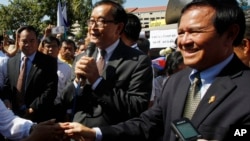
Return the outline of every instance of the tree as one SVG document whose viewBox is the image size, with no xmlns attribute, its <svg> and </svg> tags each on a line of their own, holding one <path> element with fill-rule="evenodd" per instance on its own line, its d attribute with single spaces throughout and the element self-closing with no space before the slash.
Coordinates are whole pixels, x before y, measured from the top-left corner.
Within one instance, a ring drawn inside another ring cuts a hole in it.
<svg viewBox="0 0 250 141">
<path fill-rule="evenodd" d="M 240 0 L 238 1 L 240 6 L 247 6 L 248 5 L 248 1 L 246 0 Z"/>
<path fill-rule="evenodd" d="M 92 6 L 92 1 L 90 0 L 72 0 L 72 2 L 70 4 L 71 9 L 72 7 L 71 11 L 72 9 L 72 13 L 74 16 L 76 22 L 76 19 L 79 23 L 81 28 L 80 34 L 76 36 L 79 38 L 84 38 L 86 36 L 87 32 L 87 24 L 86 24 L 88 19 L 89 19 L 93 5 Z"/>
<path fill-rule="evenodd" d="M 0 32 L 7 29 L 10 30 L 15 30 L 19 28 L 20 26 L 25 25 L 31 25 L 39 29 L 39 31 L 43 31 L 48 24 L 51 24 L 56 25 L 57 17 L 57 4 L 59 0 L 13 0 L 9 0 L 10 4 L 6 6 L 2 5 L 0 5 Z M 76 20 L 78 20 L 82 30 L 79 36 L 80 37 L 84 37 L 87 33 L 87 28 L 86 23 L 91 13 L 92 7 L 93 9 L 92 0 L 60 0 L 62 3 L 66 3 L 67 9 L 67 11 L 68 21 L 71 26 Z M 121 4 L 122 4 L 127 0 L 115 0 Z"/>
<path fill-rule="evenodd" d="M 46 22 L 43 19 L 45 15 L 50 16 L 50 14 L 55 14 L 57 9 L 52 6 L 57 4 L 54 4 L 49 1 L 51 0 L 44 0 L 41 2 L 38 0 L 28 0 L 30 1 L 24 0 L 14 0 L 9 2 L 11 3 L 7 6 L 5 6 L 1 5 L 0 10 L 1 19 L 0 22 L 0 29 L 9 29 L 14 30 L 18 28 L 23 25 L 31 25 L 41 30 L 42 29 L 46 26 Z"/>
</svg>

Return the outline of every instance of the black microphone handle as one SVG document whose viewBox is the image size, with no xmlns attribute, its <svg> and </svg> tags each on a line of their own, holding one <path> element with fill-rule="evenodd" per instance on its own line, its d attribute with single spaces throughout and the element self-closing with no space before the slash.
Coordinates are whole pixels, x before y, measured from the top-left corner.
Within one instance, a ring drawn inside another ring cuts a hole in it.
<svg viewBox="0 0 250 141">
<path fill-rule="evenodd" d="M 96 46 L 96 44 L 92 42 L 91 41 L 88 45 L 86 52 L 87 56 L 90 57 L 92 56 L 95 50 Z"/>
<path fill-rule="evenodd" d="M 96 44 L 92 42 L 91 41 L 88 45 L 87 49 L 86 50 L 86 55 L 87 57 L 91 57 L 93 54 L 95 50 L 96 46 Z M 83 80 L 84 79 L 86 79 L 84 77 L 80 77 L 79 83 L 80 85 Z"/>
</svg>

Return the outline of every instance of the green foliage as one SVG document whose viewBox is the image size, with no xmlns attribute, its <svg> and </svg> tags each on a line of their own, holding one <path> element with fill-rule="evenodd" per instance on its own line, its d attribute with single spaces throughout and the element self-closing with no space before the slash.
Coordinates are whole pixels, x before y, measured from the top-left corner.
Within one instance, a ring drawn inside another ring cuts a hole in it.
<svg viewBox="0 0 250 141">
<path fill-rule="evenodd" d="M 248 1 L 246 0 L 240 0 L 238 1 L 240 6 L 247 6 L 248 5 Z"/>
<path fill-rule="evenodd" d="M 57 4 L 59 0 L 9 0 L 10 4 L 6 6 L 0 4 L 0 34 L 2 34 L 2 31 L 7 29 L 13 31 L 19 28 L 20 26 L 25 25 L 31 25 L 38 28 L 38 29 L 42 34 L 42 32 L 48 24 L 56 25 L 57 17 Z M 91 13 L 92 7 L 92 0 L 61 0 L 62 3 L 66 3 L 67 5 L 67 13 L 68 21 L 71 25 L 77 20 L 78 20 L 82 30 L 77 37 L 80 38 L 85 36 L 87 32 L 86 23 L 86 22 L 89 17 Z M 117 1 L 122 4 L 127 0 L 117 0 Z"/>
</svg>

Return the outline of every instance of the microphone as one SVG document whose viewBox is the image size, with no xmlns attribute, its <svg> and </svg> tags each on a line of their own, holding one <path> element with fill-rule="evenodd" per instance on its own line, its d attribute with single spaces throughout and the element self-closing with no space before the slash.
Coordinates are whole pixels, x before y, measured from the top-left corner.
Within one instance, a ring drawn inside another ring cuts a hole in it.
<svg viewBox="0 0 250 141">
<path fill-rule="evenodd" d="M 92 42 L 90 42 L 87 47 L 86 51 L 87 57 L 91 57 L 93 54 L 95 50 L 96 44 Z"/>
<path fill-rule="evenodd" d="M 92 42 L 91 42 L 87 45 L 86 54 L 87 57 L 91 57 L 93 54 L 95 50 L 96 46 L 96 44 Z M 79 84 L 81 84 L 83 78 L 81 77 L 80 76 Z"/>
</svg>

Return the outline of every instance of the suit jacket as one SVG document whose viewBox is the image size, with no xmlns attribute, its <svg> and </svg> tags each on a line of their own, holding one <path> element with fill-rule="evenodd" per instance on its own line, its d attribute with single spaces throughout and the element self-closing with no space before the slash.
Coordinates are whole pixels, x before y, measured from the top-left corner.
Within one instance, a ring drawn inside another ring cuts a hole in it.
<svg viewBox="0 0 250 141">
<path fill-rule="evenodd" d="M 250 81 L 250 73 L 249 68 L 245 66 L 235 55 L 229 64 L 221 71 L 207 91 L 197 108 L 191 120 L 195 126 L 201 133 L 205 139 L 212 140 L 238 140 L 236 139 L 226 139 L 226 138 L 234 135 L 230 131 L 230 126 L 237 125 L 250 125 L 250 107 L 249 103 L 250 99 L 250 89 L 249 85 Z M 113 141 L 117 140 L 122 141 L 128 140 L 132 141 L 139 140 L 141 141 L 146 140 L 154 140 L 159 136 L 163 135 L 163 141 L 176 141 L 176 137 L 170 127 L 171 121 L 182 118 L 185 102 L 190 84 L 189 75 L 192 69 L 188 68 L 171 76 L 166 83 L 162 94 L 153 107 L 141 114 L 140 118 L 133 119 L 112 127 L 100 127 L 103 135 L 103 141 L 110 140 L 108 141 Z M 215 98 L 213 102 L 208 102 L 213 95 Z"/>
<path fill-rule="evenodd" d="M 32 115 L 31 120 L 38 122 L 46 120 L 51 118 L 52 114 L 50 111 L 53 105 L 53 103 L 57 93 L 57 84 L 58 80 L 57 71 L 57 60 L 47 55 L 37 52 L 32 63 L 32 65 L 27 77 L 26 90 L 24 96 L 25 104 L 27 108 L 31 108 L 34 110 L 34 114 Z M 21 53 L 16 53 L 18 54 L 9 59 L 7 65 L 8 75 L 8 79 L 6 83 L 5 90 L 5 97 L 12 101 L 13 110 L 17 115 L 19 107 L 17 105 L 17 98 L 16 100 L 17 93 L 16 86 L 19 74 L 20 66 L 21 61 L 20 60 Z M 21 116 L 23 115 L 18 115 Z"/>
<path fill-rule="evenodd" d="M 126 46 L 121 40 L 117 47 L 108 61 L 106 65 L 102 76 L 103 78 L 95 90 L 93 91 L 90 84 L 84 86 L 82 94 L 76 97 L 76 101 L 73 100 L 73 98 L 76 93 L 74 85 L 71 83 L 66 87 L 64 96 L 63 105 L 72 105 L 75 113 L 74 120 L 90 127 L 97 126 L 114 124 L 131 118 L 137 116 L 142 112 L 147 109 L 151 91 L 152 89 L 152 70 L 150 58 L 146 55 L 139 51 Z M 97 48 L 93 54 L 93 58 L 97 56 Z M 76 61 L 82 56 L 87 54 L 82 54 L 76 58 Z"/>
</svg>

